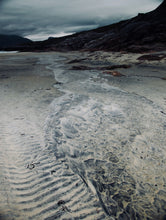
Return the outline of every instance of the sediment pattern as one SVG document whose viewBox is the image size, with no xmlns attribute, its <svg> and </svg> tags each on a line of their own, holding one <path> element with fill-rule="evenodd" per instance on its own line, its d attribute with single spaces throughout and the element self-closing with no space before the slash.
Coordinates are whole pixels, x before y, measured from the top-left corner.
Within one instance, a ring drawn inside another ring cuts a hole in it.
<svg viewBox="0 0 166 220">
<path fill-rule="evenodd" d="M 166 119 L 164 109 L 145 97 L 132 93 L 127 92 L 121 89 L 107 84 L 98 71 L 78 71 L 66 70 L 62 59 L 60 63 L 59 57 L 52 56 L 47 60 L 48 68 L 52 69 L 58 82 L 55 86 L 57 92 L 54 96 L 54 100 L 46 112 L 47 101 L 44 89 L 35 88 L 35 96 L 31 97 L 32 91 L 27 90 L 20 92 L 7 87 L 7 79 L 3 79 L 2 89 L 3 93 L 0 99 L 1 105 L 1 122 L 0 126 L 1 140 L 0 170 L 1 174 L 0 180 L 2 184 L 0 206 L 0 219 L 50 219 L 118 219 L 164 219 L 166 211 L 166 174 L 165 163 L 166 159 L 165 146 Z M 46 62 L 43 55 L 39 62 Z M 24 101 L 28 95 L 29 102 Z M 13 84 L 18 80 L 13 78 Z"/>
<path fill-rule="evenodd" d="M 165 176 L 166 172 L 164 162 L 166 157 L 165 148 L 165 131 L 166 119 L 163 113 L 163 109 L 145 97 L 132 93 L 126 92 L 116 87 L 110 86 L 94 71 L 68 71 L 60 72 L 55 70 L 55 78 L 61 82 L 61 86 L 57 86 L 67 94 L 55 101 L 52 105 L 52 115 L 50 115 L 48 122 L 47 136 L 53 139 L 55 155 L 58 158 L 63 158 L 68 161 L 69 167 L 80 176 L 83 181 L 87 186 L 98 198 L 101 206 L 106 215 L 110 218 L 121 219 L 160 219 L 164 218 L 166 211 L 165 207 L 166 203 L 164 196 L 166 191 L 165 184 Z"/>
<path fill-rule="evenodd" d="M 77 173 L 90 190 L 96 194 L 106 215 L 118 219 L 153 219 L 161 217 L 165 213 L 164 202 L 159 195 L 161 193 L 164 197 L 165 187 L 165 169 L 163 165 L 163 161 L 165 157 L 164 143 L 160 143 L 159 151 L 161 155 L 156 158 L 155 147 L 158 143 L 159 136 L 164 141 L 164 133 L 158 134 L 158 129 L 164 125 L 162 119 L 161 113 L 155 109 L 153 115 L 153 119 L 145 125 L 144 122 L 148 120 L 143 114 L 134 114 L 140 112 L 142 108 L 152 112 L 149 101 L 145 100 L 141 98 L 141 107 L 139 102 L 140 97 L 131 97 L 132 101 L 128 100 L 128 104 L 125 103 L 120 106 L 114 103 L 114 98 L 124 99 L 130 94 L 117 94 L 112 91 L 114 97 L 110 102 L 105 98 L 107 104 L 103 105 L 93 99 L 88 99 L 84 96 L 78 96 L 71 99 L 71 95 L 61 98 L 60 102 L 55 104 L 55 110 L 50 123 L 55 126 L 51 130 L 49 125 L 49 132 L 54 140 L 53 150 L 56 157 L 67 160 L 67 163 L 74 173 Z M 148 126 L 153 126 L 153 135 L 158 135 L 157 139 L 151 137 L 151 133 L 147 132 Z M 156 200 L 162 204 L 159 209 L 156 206 Z M 158 191 L 159 185 L 164 190 Z M 147 142 L 150 138 L 151 144 Z M 137 106 L 132 102 L 137 102 Z M 158 113 L 157 120 L 155 119 Z M 157 166 L 160 162 L 160 167 Z M 129 112 L 128 108 L 132 110 Z"/>
<path fill-rule="evenodd" d="M 7 188 L 7 193 L 9 197 L 10 201 L 7 202 L 6 206 L 13 204 L 11 208 L 11 215 L 15 217 L 15 219 L 53 219 L 66 218 L 71 219 L 74 217 L 79 219 L 81 217 L 86 219 L 89 215 L 97 219 L 101 219 L 104 215 L 100 206 L 95 197 L 92 193 L 90 193 L 85 185 L 80 179 L 78 175 L 69 170 L 68 166 L 66 165 L 64 161 L 57 161 L 53 153 L 48 150 L 43 150 L 41 143 L 31 140 L 28 141 L 27 138 L 23 138 L 24 141 L 20 141 L 20 139 L 15 133 L 11 135 L 11 146 L 3 157 L 5 161 L 3 162 L 5 171 L 7 172 L 9 188 Z M 29 164 L 25 165 L 25 161 L 29 161 Z M 39 136 L 34 138 L 40 140 Z M 17 215 L 14 213 L 17 209 Z M 5 146 L 5 142 L 1 143 Z M 6 216 L 7 220 L 10 216 Z"/>
<path fill-rule="evenodd" d="M 32 79 L 25 77 L 24 82 L 18 77 L 11 77 L 12 86 L 8 86 L 8 79 L 3 79 L 0 86 L 2 91 L 0 100 L 1 104 L 1 119 L 0 130 L 1 138 L 0 147 L 1 151 L 0 160 L 1 158 L 0 169 L 1 175 L 0 180 L 1 182 L 0 219 L 6 220 L 15 219 L 21 220 L 25 219 L 100 219 L 104 219 L 106 215 L 103 211 L 98 200 L 97 196 L 92 193 L 82 180 L 79 175 L 71 170 L 65 160 L 57 159 L 55 153 L 52 149 L 53 143 L 46 141 L 47 137 L 43 129 L 45 118 L 42 118 L 48 113 L 47 108 L 48 103 L 46 97 L 45 90 L 49 92 L 50 89 L 39 88 L 41 83 L 37 77 L 37 85 L 32 85 Z M 37 109 L 40 101 L 40 109 Z M 28 86 L 29 80 L 31 85 Z M 27 88 L 23 88 L 26 84 Z M 59 96 L 58 91 L 56 96 Z M 31 96 L 33 92 L 35 95 Z M 45 77 L 43 80 L 46 81 Z"/>
</svg>

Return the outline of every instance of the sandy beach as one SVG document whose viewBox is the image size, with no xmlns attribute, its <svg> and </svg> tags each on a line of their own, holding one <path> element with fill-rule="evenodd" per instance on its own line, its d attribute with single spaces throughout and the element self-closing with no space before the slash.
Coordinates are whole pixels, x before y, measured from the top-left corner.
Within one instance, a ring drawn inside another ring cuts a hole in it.
<svg viewBox="0 0 166 220">
<path fill-rule="evenodd" d="M 166 52 L 154 53 L 152 57 L 139 58 L 146 54 L 137 54 L 116 52 L 112 53 L 99 51 L 100 52 L 74 52 L 60 53 L 56 52 L 36 53 L 0 53 L 0 171 L 0 219 L 4 220 L 55 219 L 119 219 L 165 219 L 166 215 L 166 73 Z"/>
</svg>

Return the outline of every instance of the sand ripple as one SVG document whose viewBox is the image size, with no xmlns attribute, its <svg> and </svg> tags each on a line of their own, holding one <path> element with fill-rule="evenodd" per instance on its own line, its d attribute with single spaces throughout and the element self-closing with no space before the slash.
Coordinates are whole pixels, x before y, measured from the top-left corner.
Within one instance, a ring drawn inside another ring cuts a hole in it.
<svg viewBox="0 0 166 220">
<path fill-rule="evenodd" d="M 0 89 L 1 93 L 0 100 L 1 105 L 0 122 L 0 151 L 0 181 L 1 185 L 0 214 L 0 219 L 16 219 L 20 220 L 27 219 L 105 219 L 162 219 L 166 212 L 166 174 L 165 163 L 166 159 L 165 144 L 166 119 L 164 108 L 145 96 L 125 91 L 119 86 L 109 85 L 99 71 L 82 71 L 68 70 L 64 63 L 64 59 L 55 54 L 27 55 L 22 56 L 16 55 L 10 59 L 11 65 L 18 68 L 20 60 L 22 64 L 20 71 L 22 75 L 13 76 L 10 72 L 9 77 L 3 77 L 0 82 Z M 33 71 L 42 71 L 42 74 L 26 76 L 21 71 L 29 71 L 32 61 L 36 66 Z M 53 77 L 44 76 L 45 68 L 40 64 L 47 65 L 47 71 L 53 71 L 57 82 L 55 87 Z M 5 62 L 5 57 L 2 71 L 6 71 Z M 24 70 L 24 61 L 27 66 Z"/>
</svg>

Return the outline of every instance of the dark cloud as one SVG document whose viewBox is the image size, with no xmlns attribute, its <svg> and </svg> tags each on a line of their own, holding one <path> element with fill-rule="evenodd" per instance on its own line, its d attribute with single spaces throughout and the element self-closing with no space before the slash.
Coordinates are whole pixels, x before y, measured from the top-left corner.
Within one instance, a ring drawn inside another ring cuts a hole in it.
<svg viewBox="0 0 166 220">
<path fill-rule="evenodd" d="M 99 26 L 110 24 L 119 20 L 128 18 L 134 16 L 139 12 L 145 12 L 149 11 L 153 9 L 163 1 L 161 0 L 120 0 L 116 1 L 112 0 L 101 0 L 103 1 L 95 0 L 46 0 L 30 0 L 26 1 L 20 0 L 0 0 L 0 33 L 11 34 L 18 34 L 24 36 L 29 36 L 32 38 L 46 38 L 49 36 L 62 35 L 66 33 L 71 33 L 89 29 L 95 28 Z"/>
<path fill-rule="evenodd" d="M 0 11 L 3 5 L 4 4 L 8 2 L 8 0 L 0 0 Z M 9 0 L 9 1 L 10 1 L 11 0 Z"/>
</svg>

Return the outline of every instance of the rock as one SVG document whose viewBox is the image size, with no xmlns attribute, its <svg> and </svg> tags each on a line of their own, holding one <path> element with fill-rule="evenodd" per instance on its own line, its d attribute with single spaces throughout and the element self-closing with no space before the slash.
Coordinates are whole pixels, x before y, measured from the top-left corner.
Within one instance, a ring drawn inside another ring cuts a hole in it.
<svg viewBox="0 0 166 220">
<path fill-rule="evenodd" d="M 94 69 L 94 68 L 86 66 L 81 65 L 79 66 L 72 66 L 71 70 L 90 70 Z"/>
<path fill-rule="evenodd" d="M 131 67 L 131 65 L 124 64 L 122 65 L 116 65 L 108 66 L 107 69 L 111 70 L 119 68 L 125 68 L 126 69 Z"/>
<path fill-rule="evenodd" d="M 161 60 L 165 58 L 166 58 L 166 54 L 147 54 L 149 55 L 144 55 L 137 58 L 139 60 L 145 60 L 152 61 Z"/>
<path fill-rule="evenodd" d="M 68 64 L 77 63 L 81 62 L 82 61 L 86 59 L 75 59 L 70 61 L 69 60 Z"/>
<path fill-rule="evenodd" d="M 111 75 L 115 77 L 120 77 L 124 76 L 124 75 L 117 71 L 105 71 L 102 73 Z"/>
<path fill-rule="evenodd" d="M 65 203 L 65 201 L 63 200 L 59 200 L 57 204 L 58 204 L 58 206 L 64 205 Z"/>
</svg>

